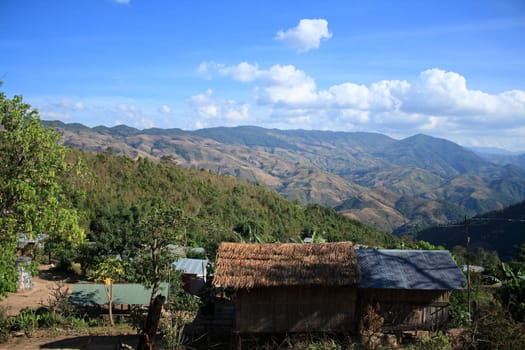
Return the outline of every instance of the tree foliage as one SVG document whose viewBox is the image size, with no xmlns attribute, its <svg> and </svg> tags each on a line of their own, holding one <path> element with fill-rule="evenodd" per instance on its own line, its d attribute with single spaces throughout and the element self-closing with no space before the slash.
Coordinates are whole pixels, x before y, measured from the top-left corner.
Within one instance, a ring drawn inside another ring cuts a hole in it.
<svg viewBox="0 0 525 350">
<path fill-rule="evenodd" d="M 168 279 L 168 274 L 174 261 L 174 257 L 168 248 L 168 244 L 179 244 L 184 241 L 186 233 L 188 220 L 185 216 L 182 210 L 168 206 L 161 202 L 155 201 L 152 203 L 147 203 L 144 210 L 146 214 L 139 222 L 134 233 L 137 238 L 137 252 L 132 261 L 135 279 L 146 286 L 152 288 L 151 302 L 157 296 L 161 281 Z"/>
<path fill-rule="evenodd" d="M 216 249 L 221 241 L 284 242 L 297 241 L 316 232 L 328 241 L 346 241 L 387 248 L 397 246 L 402 242 L 399 238 L 343 216 L 334 210 L 317 205 L 305 206 L 296 201 L 286 200 L 276 193 L 261 186 L 231 177 L 215 175 L 207 171 L 185 168 L 169 162 L 156 162 L 143 158 L 134 159 L 109 153 L 84 153 L 75 150 L 76 156 L 82 158 L 93 175 L 93 181 L 80 182 L 75 185 L 86 196 L 75 199 L 80 211 L 85 211 L 88 221 L 88 233 L 89 247 L 84 247 L 83 262 L 95 265 L 103 256 L 119 254 L 124 260 L 134 252 L 138 236 L 134 233 L 135 228 L 147 214 L 148 206 L 144 204 L 154 198 L 163 201 L 166 206 L 182 210 L 187 220 L 186 232 L 180 244 L 205 248 L 210 259 L 214 258 Z"/>
<path fill-rule="evenodd" d="M 31 238 L 40 233 L 48 233 L 53 240 L 66 241 L 73 245 L 82 240 L 85 234 L 80 226 L 76 209 L 70 206 L 62 188 L 60 178 L 69 168 L 64 159 L 67 150 L 58 144 L 59 134 L 41 126 L 38 111 L 31 109 L 29 104 L 24 103 L 21 96 L 15 96 L 10 100 L 4 93 L 0 92 L 0 242 L 2 249 L 0 255 L 0 295 L 14 288 L 16 273 L 13 262 L 18 235 L 22 233 Z"/>
<path fill-rule="evenodd" d="M 125 264 L 121 260 L 114 258 L 107 258 L 98 264 L 97 268 L 91 271 L 90 276 L 93 279 L 98 282 L 103 282 L 107 300 L 108 301 L 109 321 L 111 326 L 114 326 L 113 313 L 113 283 L 120 280 L 124 275 L 124 270 Z"/>
</svg>

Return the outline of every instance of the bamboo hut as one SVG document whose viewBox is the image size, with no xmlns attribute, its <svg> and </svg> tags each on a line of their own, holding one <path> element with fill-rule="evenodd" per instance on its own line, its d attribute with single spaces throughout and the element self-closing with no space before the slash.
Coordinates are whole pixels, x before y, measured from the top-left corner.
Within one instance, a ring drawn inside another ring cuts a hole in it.
<svg viewBox="0 0 525 350">
<path fill-rule="evenodd" d="M 361 314 L 365 313 L 368 305 L 374 307 L 377 314 L 384 318 L 383 331 L 411 330 L 424 329 L 429 330 L 446 323 L 448 319 L 448 311 L 450 292 L 454 290 L 463 289 L 466 285 L 465 277 L 456 264 L 447 250 L 391 250 L 357 249 L 356 253 L 361 275 L 361 281 L 358 292 L 358 296 Z"/>
<path fill-rule="evenodd" d="M 323 332 L 328 331 L 352 332 L 356 324 L 355 315 L 357 288 L 359 281 L 359 272 L 354 251 L 351 242 L 334 243 L 298 244 L 294 243 L 282 244 L 255 244 L 223 243 L 219 246 L 213 283 L 216 288 L 227 288 L 235 291 L 233 298 L 235 309 L 234 330 L 241 333 Z"/>
</svg>

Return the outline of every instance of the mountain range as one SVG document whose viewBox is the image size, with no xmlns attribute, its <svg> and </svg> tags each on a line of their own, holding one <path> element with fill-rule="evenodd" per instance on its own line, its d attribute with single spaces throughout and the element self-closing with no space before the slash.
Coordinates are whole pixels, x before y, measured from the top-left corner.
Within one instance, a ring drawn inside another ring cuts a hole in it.
<svg viewBox="0 0 525 350">
<path fill-rule="evenodd" d="M 44 126 L 55 128 L 63 135 L 63 145 L 90 151 L 109 151 L 134 158 L 143 157 L 174 162 L 182 166 L 209 170 L 219 174 L 235 176 L 269 187 L 288 199 L 332 207 L 343 214 L 389 232 L 409 233 L 430 225 L 460 220 L 464 217 L 502 208 L 525 199 L 525 167 L 514 161 L 506 163 L 500 158 L 495 162 L 447 140 L 420 134 L 400 140 L 376 133 L 265 129 L 252 126 L 222 127 L 189 131 L 178 129 L 153 129 L 140 130 L 123 125 L 112 127 L 99 126 L 92 128 L 79 124 L 43 121 Z"/>
</svg>

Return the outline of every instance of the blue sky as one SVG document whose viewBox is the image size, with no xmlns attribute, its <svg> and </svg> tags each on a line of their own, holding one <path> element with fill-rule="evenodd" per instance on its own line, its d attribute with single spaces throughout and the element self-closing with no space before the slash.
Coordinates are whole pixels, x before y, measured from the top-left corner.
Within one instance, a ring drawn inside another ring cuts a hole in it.
<svg viewBox="0 0 525 350">
<path fill-rule="evenodd" d="M 379 132 L 397 138 L 422 133 L 451 140 L 466 146 L 498 147 L 514 151 L 525 151 L 525 0 L 427 1 L 289 1 L 118 0 L 0 0 L 0 79 L 4 83 L 1 89 L 9 96 L 19 94 L 40 111 L 42 119 L 82 123 L 89 126 L 124 124 L 142 129 L 151 127 L 193 129 L 218 126 L 255 125 L 272 128 Z"/>
</svg>

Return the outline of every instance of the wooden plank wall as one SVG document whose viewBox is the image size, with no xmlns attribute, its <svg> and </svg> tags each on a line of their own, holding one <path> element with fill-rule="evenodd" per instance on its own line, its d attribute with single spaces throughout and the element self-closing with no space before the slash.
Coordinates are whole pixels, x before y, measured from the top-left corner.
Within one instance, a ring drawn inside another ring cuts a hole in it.
<svg viewBox="0 0 525 350">
<path fill-rule="evenodd" d="M 332 331 L 353 332 L 356 324 L 356 298 L 357 292 L 355 288 L 337 287 L 290 287 L 286 288 L 259 288 L 248 291 L 244 290 L 238 291 L 236 305 L 235 329 L 239 332 L 262 333 Z"/>
<path fill-rule="evenodd" d="M 384 330 L 408 330 L 421 329 L 430 330 L 448 321 L 448 309 L 450 292 L 446 291 L 404 290 L 372 289 L 361 289 L 358 293 L 358 307 L 362 316 L 368 304 L 375 306 L 379 304 L 379 313 L 384 319 Z"/>
</svg>

